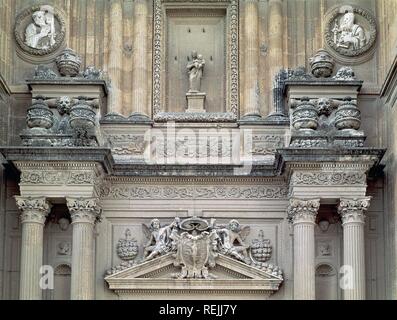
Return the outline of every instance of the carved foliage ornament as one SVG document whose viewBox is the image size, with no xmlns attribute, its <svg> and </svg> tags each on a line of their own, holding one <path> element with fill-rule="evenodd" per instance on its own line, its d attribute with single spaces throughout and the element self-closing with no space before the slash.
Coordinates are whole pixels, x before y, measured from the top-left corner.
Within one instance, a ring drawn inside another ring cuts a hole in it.
<svg viewBox="0 0 397 320">
<path fill-rule="evenodd" d="M 290 203 L 287 209 L 287 219 L 290 223 L 309 222 L 314 223 L 318 210 L 320 206 L 320 199 L 310 199 L 306 200 L 294 198 L 290 198 Z"/>
<path fill-rule="evenodd" d="M 98 198 L 66 198 L 68 208 L 70 212 L 72 220 L 72 223 L 79 222 L 85 222 L 94 224 L 100 220 L 101 208 L 98 204 Z"/>
<path fill-rule="evenodd" d="M 373 45 L 376 39 L 377 28 L 376 27 L 376 22 L 373 14 L 366 10 L 355 6 L 343 6 L 335 9 L 331 12 L 325 27 L 325 39 L 328 46 L 333 50 L 339 54 L 346 57 L 355 57 L 363 54 L 369 50 Z"/>
<path fill-rule="evenodd" d="M 358 198 L 351 199 L 345 198 L 341 198 L 338 207 L 338 212 L 342 219 L 343 224 L 351 222 L 359 222 L 364 223 L 365 217 L 365 213 L 368 209 L 370 204 L 371 197 L 365 197 L 356 199 Z"/>
<path fill-rule="evenodd" d="M 60 13 L 54 7 L 47 5 L 36 5 L 21 12 L 16 19 L 14 29 L 14 34 L 16 41 L 22 50 L 27 53 L 32 55 L 41 56 L 51 53 L 58 49 L 64 41 L 66 30 L 66 24 L 64 19 Z"/>
<path fill-rule="evenodd" d="M 15 196 L 17 206 L 21 212 L 21 223 L 28 222 L 34 222 L 44 224 L 46 217 L 51 209 L 51 204 L 47 201 L 45 197 L 29 197 Z"/>
</svg>

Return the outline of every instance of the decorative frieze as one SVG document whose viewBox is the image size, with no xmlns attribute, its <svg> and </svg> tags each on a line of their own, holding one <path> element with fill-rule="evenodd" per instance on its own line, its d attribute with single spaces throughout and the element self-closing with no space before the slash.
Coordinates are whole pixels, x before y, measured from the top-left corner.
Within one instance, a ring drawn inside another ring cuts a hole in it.
<svg viewBox="0 0 397 320">
<path fill-rule="evenodd" d="M 320 206 L 320 199 L 309 199 L 305 200 L 296 198 L 291 198 L 290 203 L 287 209 L 287 219 L 290 223 L 309 222 L 314 223 L 318 210 Z"/>
<path fill-rule="evenodd" d="M 22 171 L 21 176 L 21 183 L 26 184 L 52 184 L 56 185 L 63 184 L 67 185 L 82 184 L 91 184 L 95 182 L 95 173 L 91 172 L 77 171 L 79 172 L 55 171 L 30 170 L 28 170 L 30 171 Z"/>
<path fill-rule="evenodd" d="M 173 186 L 169 185 L 163 186 L 124 186 L 114 185 L 112 186 L 104 186 L 101 190 L 101 198 L 112 199 L 191 199 L 285 199 L 287 196 L 287 188 L 283 186 L 201 186 L 187 185 L 189 186 Z"/>
<path fill-rule="evenodd" d="M 291 185 L 347 185 L 366 185 L 366 174 L 362 172 L 293 172 L 291 179 Z"/>
<path fill-rule="evenodd" d="M 284 141 L 285 139 L 283 135 L 253 135 L 252 138 L 252 145 L 251 154 L 254 155 L 273 155 L 276 153 L 276 149 L 284 147 Z"/>
<path fill-rule="evenodd" d="M 17 206 L 21 212 L 20 218 L 22 223 L 29 222 L 33 222 L 37 223 L 44 224 L 46 217 L 51 209 L 51 204 L 47 201 L 45 197 L 29 197 L 15 196 Z"/>
</svg>

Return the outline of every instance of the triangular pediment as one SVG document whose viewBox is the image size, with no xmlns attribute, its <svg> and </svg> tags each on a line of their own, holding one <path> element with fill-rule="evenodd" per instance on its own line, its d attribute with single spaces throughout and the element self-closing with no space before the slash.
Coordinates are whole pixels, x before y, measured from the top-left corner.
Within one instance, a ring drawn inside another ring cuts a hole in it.
<svg viewBox="0 0 397 320">
<path fill-rule="evenodd" d="M 109 288 L 116 291 L 153 290 L 215 290 L 228 291 L 245 290 L 271 293 L 277 291 L 283 280 L 281 276 L 273 275 L 267 272 L 224 255 L 220 253 L 217 258 L 215 267 L 210 269 L 210 274 L 215 277 L 212 279 L 178 279 L 172 276 L 180 272 L 180 267 L 174 266 L 175 259 L 173 253 L 169 253 L 160 257 L 139 264 L 105 277 L 105 281 L 109 284 Z"/>
</svg>

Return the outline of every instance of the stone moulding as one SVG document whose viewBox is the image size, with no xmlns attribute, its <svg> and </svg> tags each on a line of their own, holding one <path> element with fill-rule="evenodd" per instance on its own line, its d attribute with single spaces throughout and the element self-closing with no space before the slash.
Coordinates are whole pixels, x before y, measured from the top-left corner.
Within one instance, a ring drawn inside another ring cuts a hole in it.
<svg viewBox="0 0 397 320">
<path fill-rule="evenodd" d="M 172 279 L 167 277 L 153 278 L 145 277 L 145 274 L 166 268 L 173 263 L 174 259 L 171 253 L 165 255 L 131 267 L 107 276 L 103 279 L 108 283 L 110 289 L 118 293 L 133 294 L 138 292 L 155 293 L 185 292 L 193 290 L 198 293 L 205 292 L 220 292 L 225 294 L 230 293 L 241 294 L 242 291 L 247 291 L 258 294 L 265 293 L 272 293 L 277 292 L 283 280 L 282 276 L 276 276 L 254 267 L 245 264 L 236 260 L 220 254 L 217 259 L 217 264 L 225 268 L 242 275 L 245 277 L 234 279 L 226 276 L 215 279 Z"/>
<path fill-rule="evenodd" d="M 170 121 L 185 122 L 231 122 L 237 120 L 239 111 L 239 61 L 238 57 L 239 45 L 239 0 L 217 1 L 182 1 L 153 0 L 153 26 L 154 30 L 153 41 L 153 94 L 152 98 L 153 104 L 153 120 L 160 122 Z M 228 36 L 226 46 L 227 55 L 226 59 L 230 71 L 226 73 L 227 98 L 226 100 L 227 112 L 223 113 L 214 113 L 210 114 L 202 113 L 165 112 L 163 104 L 164 98 L 164 72 L 163 74 L 166 53 L 165 52 L 166 45 L 164 40 L 165 34 L 166 13 L 164 7 L 173 3 L 178 4 L 178 8 L 193 8 L 196 6 L 205 6 L 209 8 L 212 6 L 226 8 L 228 25 L 227 30 Z"/>
</svg>

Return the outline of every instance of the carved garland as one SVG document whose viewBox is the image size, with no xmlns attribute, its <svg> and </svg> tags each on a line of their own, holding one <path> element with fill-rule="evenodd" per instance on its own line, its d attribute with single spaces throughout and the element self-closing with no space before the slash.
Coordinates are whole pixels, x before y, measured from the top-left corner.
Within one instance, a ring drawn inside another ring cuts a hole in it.
<svg viewBox="0 0 397 320">
<path fill-rule="evenodd" d="M 163 49 L 162 45 L 163 37 L 163 8 L 162 4 L 168 2 L 164 0 L 154 0 L 153 5 L 153 10 L 154 20 L 153 25 L 154 29 L 153 44 L 153 110 L 154 120 L 164 122 L 168 121 L 197 122 L 207 121 L 216 122 L 228 122 L 237 120 L 238 116 L 239 96 L 239 80 L 238 43 L 239 39 L 238 34 L 238 17 L 239 11 L 238 4 L 238 0 L 233 0 L 223 1 L 219 0 L 207 1 L 210 2 L 217 2 L 230 3 L 227 11 L 229 23 L 228 58 L 228 63 L 230 67 L 230 73 L 228 74 L 229 96 L 227 103 L 229 112 L 223 113 L 216 112 L 212 113 L 202 113 L 164 112 L 161 105 L 162 93 L 162 81 L 161 77 Z M 191 0 L 186 2 L 196 2 L 195 0 Z"/>
</svg>

